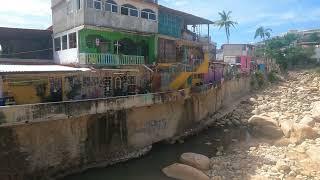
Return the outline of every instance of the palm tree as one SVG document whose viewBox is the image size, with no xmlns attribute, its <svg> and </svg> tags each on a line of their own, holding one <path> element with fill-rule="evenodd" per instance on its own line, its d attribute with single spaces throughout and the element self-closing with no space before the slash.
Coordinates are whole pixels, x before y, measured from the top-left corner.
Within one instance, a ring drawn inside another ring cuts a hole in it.
<svg viewBox="0 0 320 180">
<path fill-rule="evenodd" d="M 254 38 L 255 40 L 258 36 L 259 37 L 264 41 L 265 41 L 267 37 L 268 40 L 271 36 L 272 29 L 268 28 L 264 28 L 262 25 L 261 27 L 259 27 L 256 31 Z"/>
<path fill-rule="evenodd" d="M 219 12 L 220 17 L 221 19 L 217 21 L 214 22 L 215 25 L 219 27 L 219 30 L 224 27 L 225 29 L 227 39 L 227 43 L 229 44 L 230 34 L 230 28 L 231 26 L 235 28 L 235 25 L 239 24 L 235 21 L 232 21 L 230 16 L 232 12 L 233 11 L 227 11 L 229 12 L 221 11 L 223 12 Z"/>
</svg>

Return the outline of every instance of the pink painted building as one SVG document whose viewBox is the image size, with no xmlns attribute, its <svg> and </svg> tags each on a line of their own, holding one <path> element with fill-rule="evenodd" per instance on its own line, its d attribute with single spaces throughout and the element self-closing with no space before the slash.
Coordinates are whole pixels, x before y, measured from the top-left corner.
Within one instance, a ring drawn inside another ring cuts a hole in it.
<svg viewBox="0 0 320 180">
<path fill-rule="evenodd" d="M 242 56 L 240 57 L 241 61 L 241 71 L 246 73 L 250 73 L 251 65 L 252 57 L 250 56 Z"/>
<path fill-rule="evenodd" d="M 246 73 L 250 73 L 251 66 L 251 62 L 253 59 L 253 55 L 254 47 L 253 45 L 245 44 L 224 44 L 221 49 L 223 50 L 223 59 L 225 63 L 236 65 L 240 66 L 241 72 Z"/>
</svg>

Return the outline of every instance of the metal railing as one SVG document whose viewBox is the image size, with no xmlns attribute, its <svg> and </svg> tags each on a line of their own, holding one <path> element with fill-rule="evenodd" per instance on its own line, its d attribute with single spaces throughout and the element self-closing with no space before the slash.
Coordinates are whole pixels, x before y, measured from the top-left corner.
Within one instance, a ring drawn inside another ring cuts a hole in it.
<svg viewBox="0 0 320 180">
<path fill-rule="evenodd" d="M 120 55 L 120 65 L 124 65 L 139 64 L 144 64 L 144 56 L 140 56 L 124 55 Z"/>
<path fill-rule="evenodd" d="M 95 53 L 80 53 L 80 64 L 95 65 L 134 65 L 145 64 L 144 56 L 124 55 L 109 54 Z"/>
</svg>

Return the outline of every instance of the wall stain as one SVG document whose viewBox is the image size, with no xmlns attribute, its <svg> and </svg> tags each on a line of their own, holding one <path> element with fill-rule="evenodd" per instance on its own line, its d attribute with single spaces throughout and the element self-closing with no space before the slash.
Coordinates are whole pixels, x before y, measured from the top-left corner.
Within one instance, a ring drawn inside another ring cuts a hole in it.
<svg viewBox="0 0 320 180">
<path fill-rule="evenodd" d="M 127 133 L 128 135 L 127 128 L 127 124 L 126 122 L 127 118 L 127 114 L 126 110 L 119 110 L 117 111 L 108 111 L 107 113 L 99 115 L 98 117 L 91 120 L 88 120 L 87 131 L 88 132 L 87 139 L 85 143 L 86 161 L 89 162 L 96 162 L 100 160 L 105 159 L 111 158 L 112 154 L 122 149 L 126 149 L 128 144 Z"/>
<path fill-rule="evenodd" d="M 14 129 L 10 127 L 0 127 L 0 150 L 1 148 L 0 155 L 0 179 L 3 180 L 33 180 L 35 179 L 34 175 L 33 177 L 26 175 L 26 167 L 28 167 L 27 156 L 25 153 L 20 152 L 19 145 L 17 142 L 17 138 L 14 132 Z"/>
<path fill-rule="evenodd" d="M 0 125 L 4 123 L 6 123 L 6 117 L 4 113 L 2 112 L 0 112 Z"/>
<path fill-rule="evenodd" d="M 195 103 L 193 98 L 188 98 L 184 100 L 183 111 L 181 119 L 177 122 L 179 122 L 177 128 L 176 134 L 178 135 L 183 133 L 185 130 L 189 129 L 194 125 L 195 117 L 194 107 Z"/>
</svg>

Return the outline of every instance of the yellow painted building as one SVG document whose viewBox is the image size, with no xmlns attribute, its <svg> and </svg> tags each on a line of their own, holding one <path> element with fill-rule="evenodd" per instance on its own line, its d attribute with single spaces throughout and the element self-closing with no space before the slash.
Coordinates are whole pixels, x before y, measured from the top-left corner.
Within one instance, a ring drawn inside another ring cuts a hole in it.
<svg viewBox="0 0 320 180">
<path fill-rule="evenodd" d="M 51 102 L 100 98 L 131 95 L 138 93 L 138 89 L 144 89 L 150 79 L 142 69 L 97 69 L 93 70 L 84 68 L 73 68 L 64 66 L 50 65 L 5 65 L 0 65 L 0 106 L 9 105 L 34 104 L 36 103 Z"/>
</svg>

